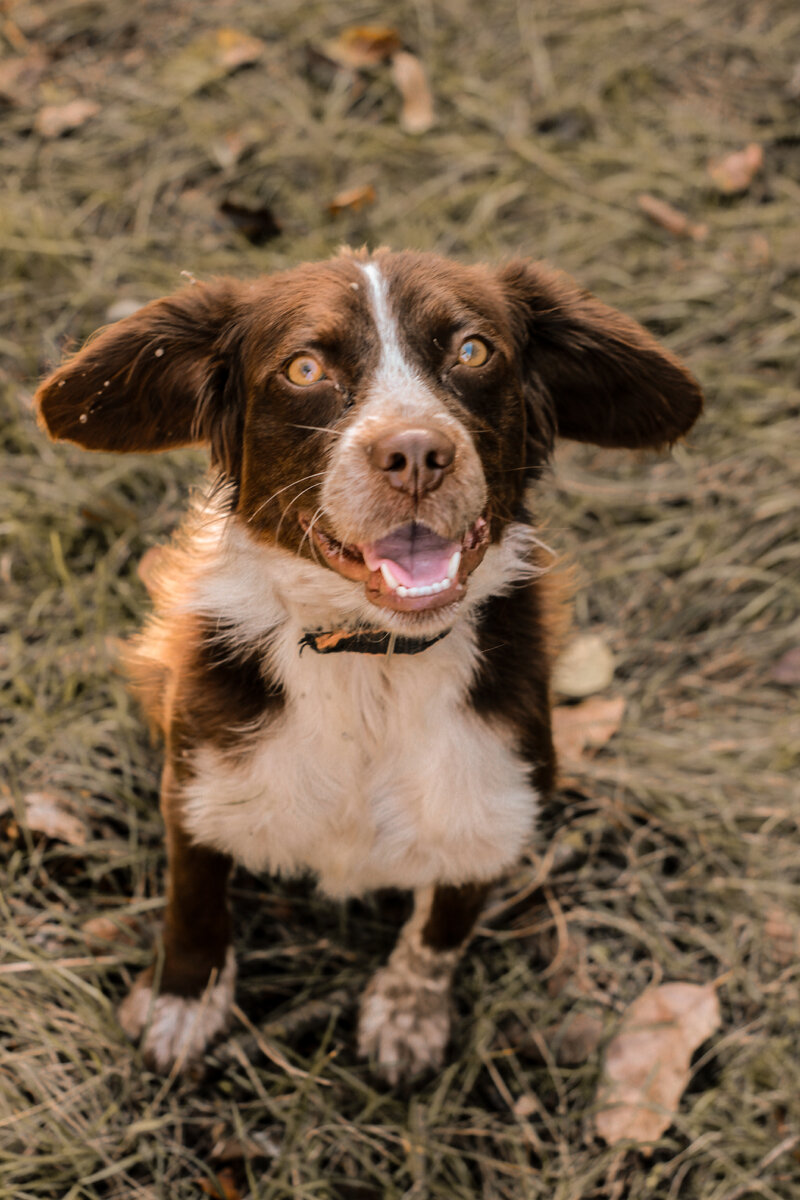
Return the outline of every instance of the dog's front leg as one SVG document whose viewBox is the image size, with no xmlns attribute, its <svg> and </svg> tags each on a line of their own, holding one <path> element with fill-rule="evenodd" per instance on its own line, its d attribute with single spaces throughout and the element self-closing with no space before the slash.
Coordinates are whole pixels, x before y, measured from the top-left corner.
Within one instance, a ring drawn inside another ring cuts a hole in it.
<svg viewBox="0 0 800 1200">
<path fill-rule="evenodd" d="M 380 1073 L 393 1085 L 424 1070 L 440 1067 L 450 1034 L 451 983 L 454 971 L 489 889 L 490 884 L 476 883 L 459 887 L 444 885 L 416 890 L 413 914 L 402 930 L 397 943 L 387 963 L 371 980 L 362 999 L 358 1036 L 359 1054 L 372 1059 Z"/>
<path fill-rule="evenodd" d="M 157 994 L 154 989 L 154 968 L 147 969 L 137 980 L 118 1010 L 119 1022 L 130 1038 L 138 1038 L 144 1031 L 143 1052 L 149 1064 L 162 1072 L 171 1069 L 177 1061 L 181 1069 L 196 1070 L 207 1046 L 227 1025 L 233 999 L 236 970 L 231 941 L 230 916 L 227 901 L 227 881 L 231 864 L 227 856 L 193 843 L 183 828 L 179 796 L 170 767 L 165 768 L 162 789 L 162 810 L 166 824 L 168 863 L 166 904 L 163 935 L 163 960 Z"/>
</svg>

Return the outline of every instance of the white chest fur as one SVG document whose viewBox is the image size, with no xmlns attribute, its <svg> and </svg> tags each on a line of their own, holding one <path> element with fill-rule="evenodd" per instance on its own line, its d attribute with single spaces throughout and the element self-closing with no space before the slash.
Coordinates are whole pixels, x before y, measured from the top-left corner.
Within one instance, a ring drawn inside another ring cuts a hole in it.
<svg viewBox="0 0 800 1200">
<path fill-rule="evenodd" d="M 330 606 L 330 572 L 276 551 L 255 579 L 250 542 L 246 588 L 237 565 L 243 545 L 238 535 L 230 539 L 190 604 L 195 611 L 211 611 L 255 635 L 253 589 L 257 587 L 261 620 L 280 621 L 265 650 L 271 674 L 282 682 L 285 699 L 283 712 L 264 726 L 248 731 L 231 755 L 206 746 L 194 752 L 194 779 L 184 787 L 186 828 L 199 842 L 219 848 L 250 869 L 280 872 L 314 871 L 324 891 L 336 896 L 355 895 L 377 887 L 413 887 L 493 878 L 514 862 L 532 832 L 538 798 L 529 781 L 529 768 L 517 754 L 509 731 L 476 715 L 467 697 L 478 657 L 471 620 L 461 619 L 447 636 L 418 655 L 318 654 L 311 648 L 297 650 L 304 629 L 315 627 L 308 610 L 317 576 L 321 574 Z M 496 563 L 511 578 L 520 578 L 520 534 L 513 545 L 495 551 Z M 364 590 L 343 580 L 351 594 Z"/>
<path fill-rule="evenodd" d="M 311 868 L 328 894 L 343 896 L 387 886 L 416 887 L 438 882 L 462 882 L 495 876 L 516 859 L 532 827 L 536 806 L 526 769 L 503 732 L 480 719 L 465 700 L 465 684 L 471 665 L 468 630 L 458 630 L 420 655 L 384 658 L 358 654 L 318 655 L 309 649 L 296 658 L 283 715 L 252 739 L 248 755 L 228 759 L 208 747 L 199 751 L 194 782 L 187 788 L 187 824 L 194 837 L 226 852 L 250 869 L 288 872 Z"/>
</svg>

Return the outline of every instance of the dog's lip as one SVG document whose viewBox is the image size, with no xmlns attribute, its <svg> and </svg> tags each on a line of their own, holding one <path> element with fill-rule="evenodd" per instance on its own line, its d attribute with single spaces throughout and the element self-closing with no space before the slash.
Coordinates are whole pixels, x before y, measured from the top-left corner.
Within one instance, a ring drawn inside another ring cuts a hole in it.
<svg viewBox="0 0 800 1200">
<path fill-rule="evenodd" d="M 444 555 L 449 550 L 447 571 L 442 570 L 442 578 L 416 586 L 396 563 L 390 564 L 380 550 L 403 533 L 408 524 L 397 526 L 384 537 L 373 542 L 344 544 L 321 528 L 318 521 L 312 522 L 307 514 L 299 514 L 300 524 L 313 540 L 331 567 L 347 579 L 364 583 L 367 597 L 376 606 L 403 612 L 414 612 L 445 607 L 461 600 L 466 592 L 467 579 L 483 558 L 489 543 L 489 522 L 485 514 L 477 518 L 458 541 L 443 538 L 427 526 L 419 525 L 420 535 Z M 408 587 L 398 581 L 399 574 L 404 574 Z"/>
</svg>

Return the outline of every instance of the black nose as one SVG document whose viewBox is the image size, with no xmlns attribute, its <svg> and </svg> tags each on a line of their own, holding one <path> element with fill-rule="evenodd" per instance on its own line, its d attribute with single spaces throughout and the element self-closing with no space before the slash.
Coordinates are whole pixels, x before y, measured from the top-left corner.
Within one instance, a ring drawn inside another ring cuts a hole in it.
<svg viewBox="0 0 800 1200">
<path fill-rule="evenodd" d="M 447 472 L 452 466 L 455 455 L 455 447 L 448 437 L 438 430 L 426 427 L 415 427 L 391 431 L 365 448 L 373 466 L 384 473 L 393 487 L 420 498 L 438 488 Z"/>
</svg>

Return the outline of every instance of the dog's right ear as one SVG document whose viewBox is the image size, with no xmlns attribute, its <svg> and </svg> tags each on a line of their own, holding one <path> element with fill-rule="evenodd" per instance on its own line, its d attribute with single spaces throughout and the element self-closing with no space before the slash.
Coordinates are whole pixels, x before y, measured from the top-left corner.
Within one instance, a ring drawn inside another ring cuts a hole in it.
<svg viewBox="0 0 800 1200">
<path fill-rule="evenodd" d="M 236 384 L 238 344 L 242 333 L 243 292 L 246 285 L 225 279 L 206 284 L 195 284 L 170 297 L 149 303 L 131 316 L 101 330 L 40 385 L 34 400 L 41 423 L 53 439 L 70 441 L 88 449 L 106 451 L 157 451 L 194 443 L 210 442 L 213 460 L 226 472 L 232 470 L 242 419 L 242 404 Z"/>
</svg>

